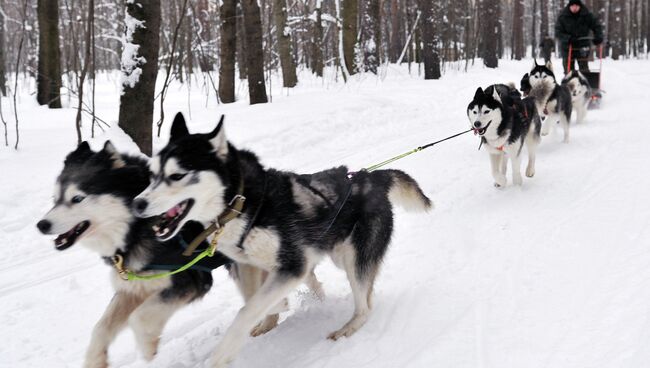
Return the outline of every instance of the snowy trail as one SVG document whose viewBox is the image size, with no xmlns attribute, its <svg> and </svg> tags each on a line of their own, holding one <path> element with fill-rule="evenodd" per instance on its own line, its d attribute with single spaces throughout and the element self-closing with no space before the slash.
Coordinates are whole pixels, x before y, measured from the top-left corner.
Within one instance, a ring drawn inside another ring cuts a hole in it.
<svg viewBox="0 0 650 368">
<path fill-rule="evenodd" d="M 477 151 L 478 139 L 468 134 L 390 165 L 413 174 L 437 207 L 426 217 L 397 212 L 394 238 L 377 284 L 373 311 L 367 324 L 354 337 L 334 343 L 324 337 L 348 320 L 354 308 L 345 276 L 328 261 L 316 269 L 328 297 L 319 302 L 303 288 L 291 295 L 291 310 L 273 332 L 250 340 L 232 367 L 458 367 L 462 368 L 643 367 L 650 363 L 650 183 L 647 107 L 650 98 L 650 70 L 648 61 L 605 61 L 603 83 L 607 92 L 602 110 L 590 111 L 585 124 L 572 126 L 570 145 L 562 144 L 559 131 L 544 140 L 539 150 L 536 177 L 515 188 L 493 189 L 487 154 Z M 209 131 L 222 112 L 226 114 L 227 133 L 235 146 L 253 149 L 267 166 L 307 173 L 345 163 L 355 170 L 466 129 L 465 108 L 477 86 L 519 80 L 530 63 L 505 61 L 497 71 L 472 66 L 467 74 L 451 71 L 440 81 L 425 82 L 399 68 L 391 67 L 385 81 L 365 76 L 346 85 L 323 83 L 304 75 L 300 86 L 287 97 L 274 90 L 274 104 L 249 106 L 243 101 L 227 106 L 205 105 L 205 97 L 193 91 L 191 130 Z M 0 237 L 4 249 L 0 267 L 0 367 L 80 367 L 91 329 L 112 296 L 107 268 L 96 256 L 77 245 L 63 254 L 54 251 L 51 240 L 38 234 L 34 225 L 50 205 L 52 186 L 65 154 L 75 146 L 73 108 L 50 112 L 31 103 L 31 96 L 21 96 L 22 145 L 20 153 L 0 147 Z M 240 306 L 241 299 L 223 270 L 214 271 L 215 285 L 207 297 L 176 314 L 164 331 L 158 356 L 149 365 L 138 356 L 130 331 L 119 336 L 108 355 L 115 367 L 203 367 Z M 101 116 L 112 122 L 117 118 L 117 93 L 112 81 L 100 85 Z M 120 131 L 113 129 L 91 142 L 97 149 L 108 136 L 120 150 L 133 150 L 133 145 Z M 178 109 L 187 113 L 186 92 L 173 87 L 166 103 L 167 117 Z M 166 141 L 167 128 L 155 144 L 160 148 Z"/>
</svg>

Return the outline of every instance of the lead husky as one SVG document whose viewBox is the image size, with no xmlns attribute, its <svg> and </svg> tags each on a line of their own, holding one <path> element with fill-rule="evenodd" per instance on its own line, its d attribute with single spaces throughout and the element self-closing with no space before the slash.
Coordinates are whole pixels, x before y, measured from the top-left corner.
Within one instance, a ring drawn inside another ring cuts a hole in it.
<svg viewBox="0 0 650 368">
<path fill-rule="evenodd" d="M 542 136 L 547 136 L 552 128 L 558 121 L 563 128 L 564 132 L 564 142 L 568 144 L 569 140 L 570 121 L 572 110 L 572 104 L 571 93 L 567 86 L 559 85 L 555 78 L 550 61 L 544 65 L 539 64 L 535 61 L 534 67 L 529 74 L 529 81 L 531 88 L 529 96 L 534 98 L 539 114 L 545 117 L 545 119 L 541 133 Z"/>
<path fill-rule="evenodd" d="M 583 122 L 586 116 L 589 104 L 591 100 L 592 91 L 588 81 L 584 75 L 579 70 L 573 70 L 563 78 L 562 85 L 567 86 L 571 94 L 571 99 L 573 108 L 576 112 L 576 122 L 579 124 Z"/>
<path fill-rule="evenodd" d="M 197 223 L 188 223 L 179 235 L 172 237 L 164 244 L 154 236 L 152 227 L 158 219 L 139 219 L 132 215 L 130 208 L 133 198 L 149 185 L 150 172 L 146 160 L 117 153 L 111 143 L 107 142 L 100 152 L 91 151 L 88 143 L 84 142 L 66 157 L 63 169 L 57 180 L 54 196 L 55 205 L 36 226 L 45 234 L 60 234 L 54 241 L 56 250 L 64 251 L 79 242 L 84 246 L 100 254 L 108 264 L 112 266 L 112 257 L 118 255 L 122 257 L 124 267 L 138 273 L 153 273 L 177 268 L 191 260 L 181 255 L 187 245 L 203 228 Z M 113 267 L 111 275 L 115 294 L 103 315 L 94 328 L 85 359 L 84 367 L 106 367 L 108 363 L 107 350 L 116 335 L 129 323 L 135 334 L 136 340 L 145 358 L 150 361 L 156 353 L 160 335 L 167 321 L 180 308 L 202 297 L 210 290 L 213 280 L 210 271 L 231 261 L 218 252 L 212 258 L 206 258 L 190 269 L 167 278 L 150 281 L 128 281 L 121 279 Z M 270 315 L 257 329 L 268 330 L 277 324 L 277 315 Z M 244 274 L 249 278 L 256 276 L 253 268 L 234 267 L 231 273 L 238 275 Z M 238 285 L 243 294 L 251 288 L 244 287 L 239 281 Z"/>
<path fill-rule="evenodd" d="M 432 204 L 411 177 L 398 170 L 361 171 L 349 179 L 347 167 L 340 167 L 308 175 L 301 175 L 264 168 L 253 153 L 237 149 L 227 141 L 222 120 L 212 132 L 205 134 L 189 134 L 184 118 L 179 113 L 172 125 L 170 141 L 152 160 L 153 182 L 134 202 L 133 208 L 139 216 L 161 215 L 162 228 L 157 231 L 162 241 L 174 236 L 187 220 L 196 220 L 207 226 L 237 194 L 242 194 L 246 197 L 243 213 L 225 226 L 219 241 L 219 250 L 238 263 L 255 265 L 269 272 L 268 279 L 239 312 L 212 356 L 212 367 L 223 367 L 235 357 L 243 345 L 248 331 L 277 303 L 298 286 L 325 255 L 329 255 L 334 263 L 345 270 L 350 283 L 355 303 L 355 312 L 350 321 L 328 336 L 332 340 L 351 335 L 366 323 L 370 310 L 373 285 L 391 238 L 393 222 L 392 203 L 401 204 L 408 210 L 427 211 Z"/>
<path fill-rule="evenodd" d="M 511 162 L 513 184 L 521 185 L 523 181 L 520 172 L 520 155 L 525 143 L 528 153 L 528 164 L 526 170 L 526 177 L 533 177 L 535 173 L 535 159 L 536 149 L 540 141 L 540 133 L 541 121 L 534 102 L 531 98 L 519 99 L 516 87 L 499 84 L 489 87 L 485 91 L 480 87 L 476 90 L 474 98 L 468 105 L 467 114 L 475 134 L 479 135 L 490 156 L 491 168 L 495 187 L 502 187 L 506 185 L 507 180 L 505 176 L 508 158 Z"/>
</svg>

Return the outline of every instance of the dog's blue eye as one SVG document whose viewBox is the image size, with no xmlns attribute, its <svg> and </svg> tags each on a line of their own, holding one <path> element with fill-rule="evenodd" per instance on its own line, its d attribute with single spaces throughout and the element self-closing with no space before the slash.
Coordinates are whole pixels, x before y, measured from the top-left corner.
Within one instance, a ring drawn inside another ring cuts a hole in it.
<svg viewBox="0 0 650 368">
<path fill-rule="evenodd" d="M 81 202 L 86 198 L 80 195 L 77 195 L 73 197 L 72 196 L 71 203 L 76 204 Z"/>
<path fill-rule="evenodd" d="M 178 181 L 182 179 L 187 175 L 185 174 L 180 174 L 176 173 L 178 174 L 173 174 L 169 176 L 169 179 L 173 181 Z"/>
</svg>

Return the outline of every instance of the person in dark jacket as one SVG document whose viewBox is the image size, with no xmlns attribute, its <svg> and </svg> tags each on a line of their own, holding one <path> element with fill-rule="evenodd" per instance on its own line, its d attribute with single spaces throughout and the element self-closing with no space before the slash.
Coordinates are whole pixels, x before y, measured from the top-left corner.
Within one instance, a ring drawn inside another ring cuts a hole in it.
<svg viewBox="0 0 650 368">
<path fill-rule="evenodd" d="M 575 61 L 577 58 L 580 71 L 588 71 L 588 63 L 587 59 L 589 55 L 592 40 L 595 45 L 600 45 L 603 41 L 603 30 L 599 21 L 587 8 L 580 0 L 571 0 L 559 15 L 555 28 L 555 35 L 559 40 L 565 74 L 574 69 L 575 65 Z M 567 70 L 568 63 L 569 45 L 572 45 L 572 53 L 570 70 Z M 590 31 L 593 32 L 593 39 L 590 35 Z"/>
</svg>

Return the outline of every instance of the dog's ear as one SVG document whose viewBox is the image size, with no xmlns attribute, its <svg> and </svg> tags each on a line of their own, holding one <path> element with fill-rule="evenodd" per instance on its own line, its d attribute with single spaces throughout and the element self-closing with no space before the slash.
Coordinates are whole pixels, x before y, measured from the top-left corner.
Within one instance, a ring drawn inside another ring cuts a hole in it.
<svg viewBox="0 0 650 368">
<path fill-rule="evenodd" d="M 88 158 L 94 154 L 89 145 L 87 141 L 84 141 L 79 144 L 75 150 L 67 155 L 64 164 L 65 165 L 73 163 L 82 163 L 88 159 Z"/>
<path fill-rule="evenodd" d="M 534 58 L 533 70 L 536 66 L 537 68 L 539 65 L 536 60 L 536 58 Z"/>
<path fill-rule="evenodd" d="M 495 87 L 493 90 L 493 92 L 492 97 L 498 102 L 501 104 L 502 104 L 502 101 L 500 96 Z"/>
<path fill-rule="evenodd" d="M 105 142 L 105 143 L 102 151 L 107 154 L 107 155 L 112 161 L 112 168 L 115 169 L 121 168 L 125 166 L 126 166 L 126 164 L 119 153 L 114 146 L 110 140 L 109 140 Z"/>
<path fill-rule="evenodd" d="M 182 113 L 178 112 L 175 117 L 172 124 L 170 135 L 170 142 L 175 141 L 185 136 L 190 135 L 186 125 L 186 122 Z"/>
<path fill-rule="evenodd" d="M 480 87 L 478 87 L 475 93 L 474 99 L 477 99 L 484 94 L 484 92 L 482 88 Z"/>
<path fill-rule="evenodd" d="M 553 71 L 553 65 L 550 60 L 545 64 L 546 68 L 547 68 L 552 71 Z"/>
<path fill-rule="evenodd" d="M 216 152 L 218 156 L 222 158 L 226 158 L 228 154 L 228 144 L 225 133 L 224 120 L 225 116 L 222 115 L 218 124 L 216 128 L 212 132 L 207 135 Z"/>
</svg>

